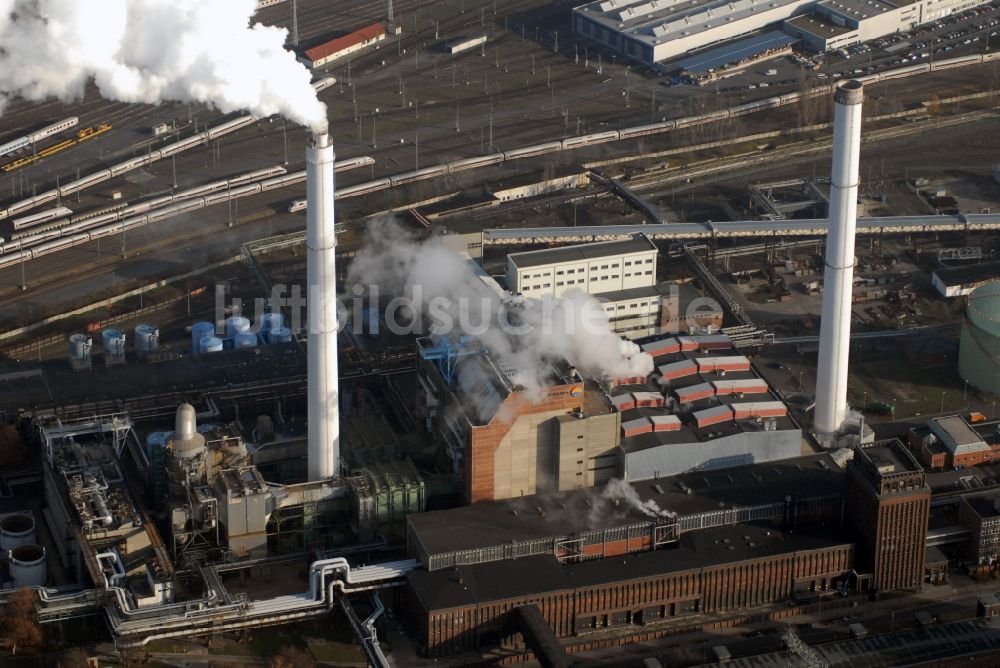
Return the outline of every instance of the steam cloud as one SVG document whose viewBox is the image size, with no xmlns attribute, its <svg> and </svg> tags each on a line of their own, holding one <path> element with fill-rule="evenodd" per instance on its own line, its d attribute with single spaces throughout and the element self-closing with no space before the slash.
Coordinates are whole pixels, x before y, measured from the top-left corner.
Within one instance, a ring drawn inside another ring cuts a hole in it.
<svg viewBox="0 0 1000 668">
<path fill-rule="evenodd" d="M 243 110 L 261 118 L 278 113 L 319 133 L 327 128 L 326 109 L 310 86 L 311 73 L 283 47 L 287 30 L 250 23 L 257 0 L 0 0 L 0 112 L 17 95 L 35 101 L 55 96 L 67 102 L 81 98 L 88 80 L 93 78 L 103 97 L 130 103 L 156 103 L 168 100 L 209 104 L 225 113 Z"/>
<path fill-rule="evenodd" d="M 591 296 L 579 290 L 568 292 L 565 298 L 543 300 L 504 296 L 488 287 L 470 268 L 466 261 L 434 239 L 422 243 L 391 221 L 381 221 L 370 226 L 367 247 L 351 262 L 347 283 L 362 286 L 377 285 L 383 293 L 412 299 L 416 309 L 433 321 L 430 329 L 449 336 L 470 335 L 495 356 L 499 362 L 516 370 L 512 380 L 531 394 L 547 386 L 547 360 L 568 359 L 584 376 L 622 378 L 649 374 L 653 367 L 652 358 L 610 331 L 602 308 Z M 505 326 L 506 322 L 516 322 L 516 329 Z"/>
<path fill-rule="evenodd" d="M 669 510 L 661 509 L 653 499 L 643 502 L 634 488 L 628 482 L 614 477 L 606 486 L 602 494 L 602 499 L 610 501 L 622 501 L 649 517 L 672 517 L 676 514 Z"/>
</svg>

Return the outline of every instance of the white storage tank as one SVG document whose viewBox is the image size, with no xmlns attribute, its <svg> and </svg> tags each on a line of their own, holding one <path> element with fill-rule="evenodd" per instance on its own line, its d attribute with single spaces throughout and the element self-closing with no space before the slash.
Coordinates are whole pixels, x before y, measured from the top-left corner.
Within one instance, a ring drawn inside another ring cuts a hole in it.
<svg viewBox="0 0 1000 668">
<path fill-rule="evenodd" d="M 282 313 L 271 312 L 265 313 L 260 317 L 260 332 L 267 338 L 271 332 L 280 329 L 284 327 L 284 319 Z"/>
<path fill-rule="evenodd" d="M 223 349 L 223 340 L 214 336 L 207 336 L 202 338 L 199 345 L 199 351 L 203 353 L 221 352 Z"/>
<path fill-rule="evenodd" d="M 102 345 L 105 356 L 120 357 L 125 354 L 125 347 L 126 341 L 124 332 L 117 329 L 107 329 L 102 331 Z"/>
<path fill-rule="evenodd" d="M 140 352 L 154 352 L 158 349 L 159 333 L 158 328 L 152 325 L 146 324 L 139 324 L 134 330 L 136 350 Z"/>
<path fill-rule="evenodd" d="M 292 333 L 290 329 L 286 327 L 281 327 L 274 330 L 270 333 L 268 338 L 270 343 L 287 343 L 292 341 Z"/>
<path fill-rule="evenodd" d="M 202 322 L 197 322 L 192 325 L 192 351 L 196 353 L 202 352 L 200 345 L 203 338 L 214 336 L 215 328 L 214 324 L 209 322 L 201 321 Z"/>
<path fill-rule="evenodd" d="M 255 347 L 258 343 L 256 335 L 251 332 L 238 332 L 233 338 L 233 347 L 236 349 Z"/>
<path fill-rule="evenodd" d="M 40 587 L 45 586 L 47 579 L 47 569 L 45 548 L 36 544 L 25 544 L 8 551 L 10 570 L 15 588 L 32 587 Z"/>
<path fill-rule="evenodd" d="M 1000 395 L 1000 281 L 993 281 L 980 286 L 969 295 L 964 319 L 962 323 L 958 367 L 960 376 L 974 387 L 984 392 Z"/>
<path fill-rule="evenodd" d="M 85 334 L 73 334 L 69 340 L 69 355 L 71 367 L 75 369 L 91 368 L 91 358 L 92 340 L 90 336 Z"/>
<path fill-rule="evenodd" d="M 36 531 L 34 518 L 30 515 L 15 512 L 0 519 L 0 550 L 8 551 L 25 544 L 34 544 L 36 540 Z"/>
<path fill-rule="evenodd" d="M 234 339 L 237 333 L 249 332 L 251 325 L 249 319 L 241 316 L 234 316 L 226 319 L 225 330 L 225 338 Z"/>
</svg>

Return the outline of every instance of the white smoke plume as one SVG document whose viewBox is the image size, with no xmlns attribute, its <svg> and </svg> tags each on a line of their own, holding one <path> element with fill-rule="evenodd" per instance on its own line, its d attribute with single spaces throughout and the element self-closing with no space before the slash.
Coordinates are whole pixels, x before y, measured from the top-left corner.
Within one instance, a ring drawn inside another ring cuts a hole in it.
<svg viewBox="0 0 1000 668">
<path fill-rule="evenodd" d="M 586 377 L 621 378 L 648 375 L 653 369 L 653 360 L 632 342 L 623 340 L 610 331 L 603 310 L 593 298 L 581 291 L 575 291 L 560 299 L 530 299 L 502 295 L 477 276 L 467 262 L 436 239 L 420 242 L 393 222 L 383 221 L 371 225 L 367 245 L 349 266 L 348 285 L 377 286 L 383 295 L 412 298 L 415 310 L 425 317 L 425 328 L 447 336 L 469 335 L 492 353 L 499 363 L 515 370 L 513 381 L 532 394 L 548 385 L 548 360 L 567 359 Z M 508 322 L 516 322 L 516 327 L 507 326 Z"/>
<path fill-rule="evenodd" d="M 604 502 L 618 503 L 623 502 L 628 506 L 635 509 L 649 517 L 660 518 L 671 518 L 676 514 L 669 510 L 661 509 L 653 499 L 642 501 L 635 489 L 628 482 L 614 477 L 605 487 L 601 497 Z M 602 510 L 595 505 L 594 512 L 598 513 Z"/>
<path fill-rule="evenodd" d="M 87 82 L 93 79 L 103 97 L 130 103 L 189 102 L 209 104 L 223 112 L 246 111 L 260 118 L 278 113 L 319 133 L 327 127 L 326 109 L 310 86 L 311 73 L 283 46 L 287 30 L 251 23 L 257 0 L 0 0 L 0 112 L 16 96 L 35 101 L 53 97 L 68 101 L 81 99 Z"/>
</svg>

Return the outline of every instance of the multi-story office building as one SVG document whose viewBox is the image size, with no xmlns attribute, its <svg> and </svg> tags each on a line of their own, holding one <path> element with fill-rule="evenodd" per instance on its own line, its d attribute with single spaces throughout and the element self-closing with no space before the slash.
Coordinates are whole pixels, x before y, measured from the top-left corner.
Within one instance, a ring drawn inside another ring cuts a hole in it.
<svg viewBox="0 0 1000 668">
<path fill-rule="evenodd" d="M 877 590 L 920 589 L 923 583 L 925 543 L 930 507 L 930 489 L 926 484 L 924 471 L 920 465 L 899 441 L 883 441 L 870 446 L 855 448 L 853 459 L 848 466 L 845 494 L 845 515 L 856 538 L 855 560 L 859 571 L 871 574 L 870 587 Z"/>
</svg>

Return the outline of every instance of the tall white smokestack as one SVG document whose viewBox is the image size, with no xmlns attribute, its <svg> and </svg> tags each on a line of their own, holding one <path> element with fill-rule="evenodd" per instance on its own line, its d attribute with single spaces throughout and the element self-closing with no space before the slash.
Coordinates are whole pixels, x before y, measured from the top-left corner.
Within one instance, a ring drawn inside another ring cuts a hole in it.
<svg viewBox="0 0 1000 668">
<path fill-rule="evenodd" d="M 339 400 L 335 255 L 336 249 L 334 199 L 335 154 L 328 134 L 314 134 L 307 148 L 307 273 L 309 306 L 308 361 L 308 474 L 310 481 L 326 479 L 337 474 L 339 465 Z"/>
<path fill-rule="evenodd" d="M 829 211 L 829 228 L 826 245 L 824 283 L 817 379 L 814 430 L 822 441 L 829 442 L 841 428 L 847 416 L 847 389 L 850 337 L 852 295 L 861 137 L 863 86 L 859 81 L 852 80 L 839 83 L 835 93 L 834 142 Z"/>
</svg>

